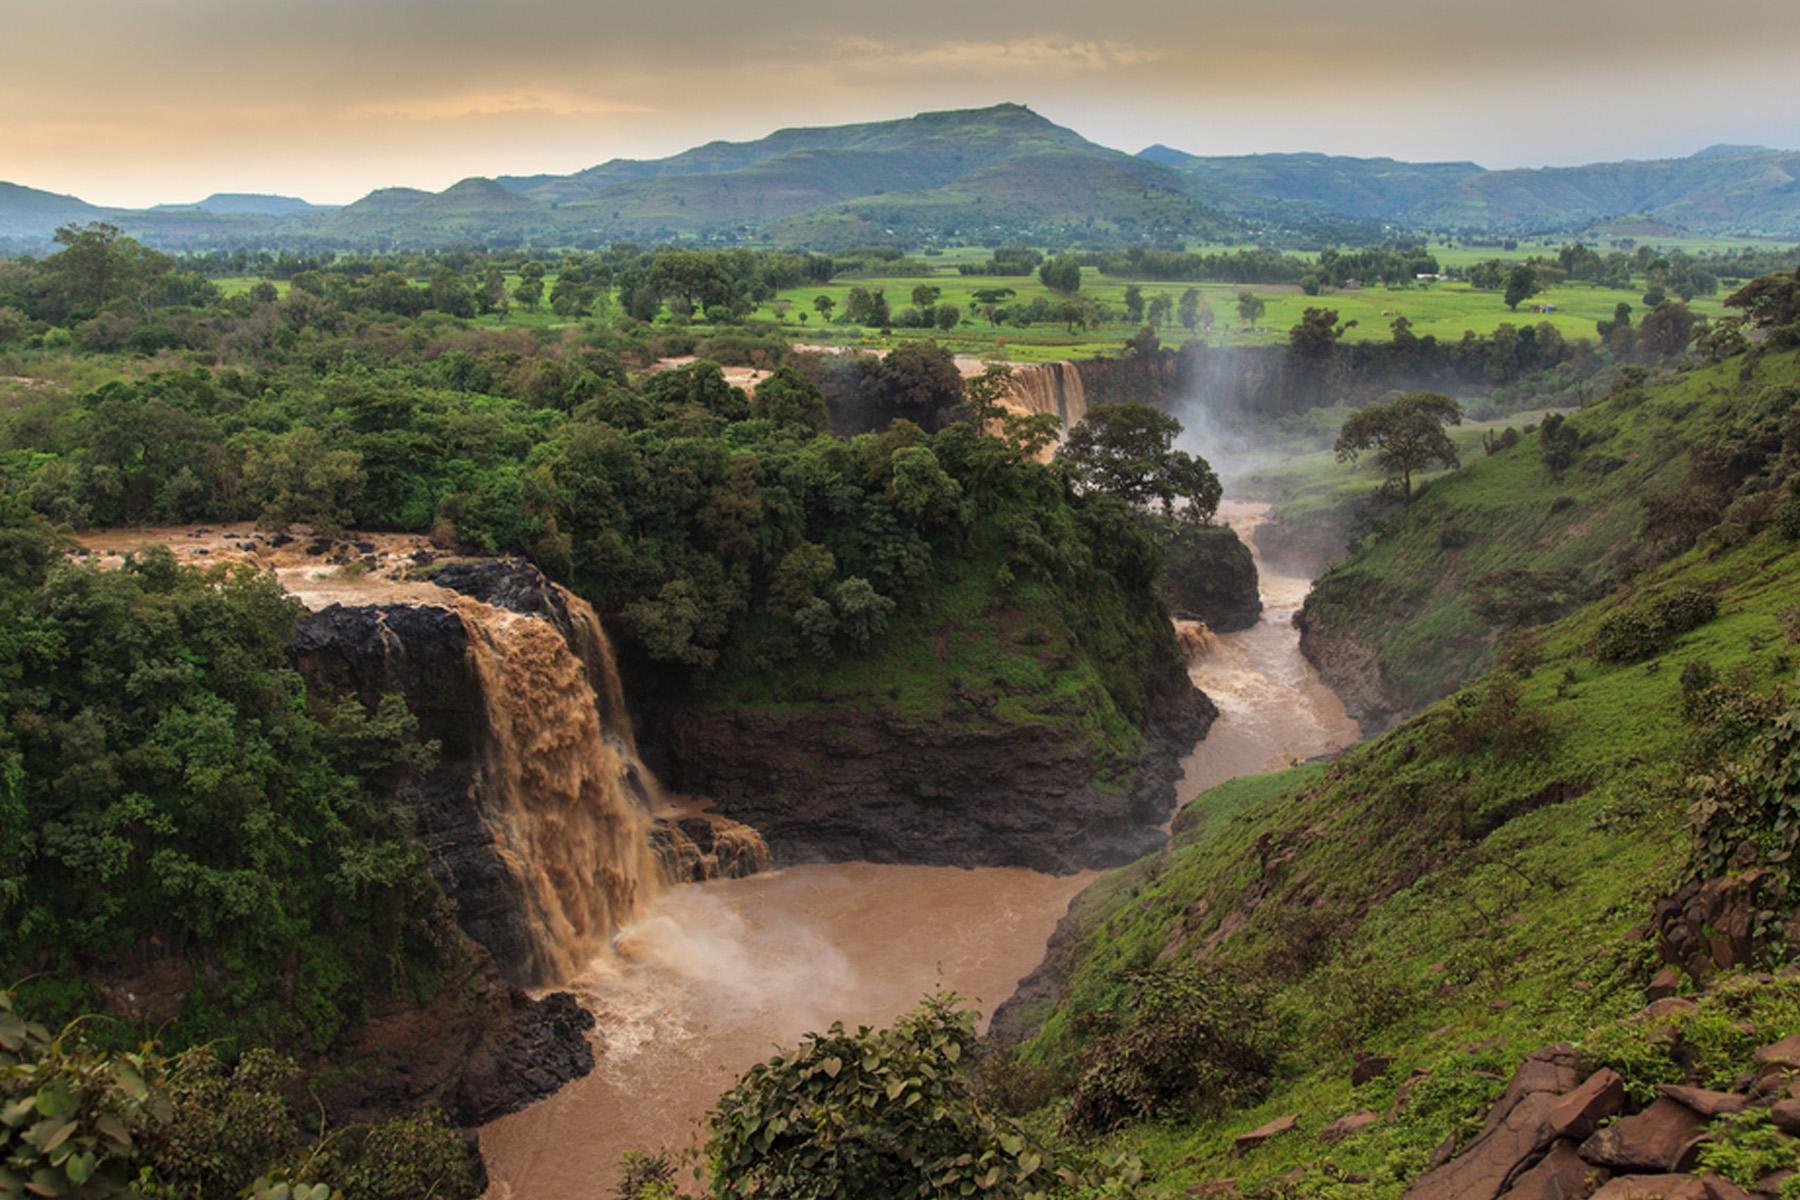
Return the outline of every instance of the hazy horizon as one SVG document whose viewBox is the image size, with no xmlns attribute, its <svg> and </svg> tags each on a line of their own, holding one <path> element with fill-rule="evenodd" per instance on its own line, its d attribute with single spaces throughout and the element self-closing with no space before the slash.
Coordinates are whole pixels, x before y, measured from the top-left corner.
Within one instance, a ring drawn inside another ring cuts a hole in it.
<svg viewBox="0 0 1800 1200">
<path fill-rule="evenodd" d="M 745 30 L 743 10 L 716 0 L 630 7 L 536 0 L 506 7 L 399 0 L 368 7 L 332 0 L 300 6 L 264 0 L 101 0 L 101 31 L 70 39 L 67 10 L 42 0 L 16 0 L 15 44 L 33 48 L 0 83 L 0 179 L 114 206 L 191 202 L 218 191 L 293 194 L 318 203 L 346 203 L 382 186 L 440 189 L 471 175 L 569 173 L 615 157 L 658 158 L 710 140 L 751 140 L 785 126 L 846 124 L 1014 100 L 1100 143 L 1130 152 L 1158 142 L 1199 155 L 1307 151 L 1416 160 L 1472 160 L 1492 169 L 1684 156 L 1715 142 L 1791 145 L 1800 117 L 1800 77 L 1787 68 L 1800 48 L 1800 8 L 1753 0 L 1720 0 L 1699 24 L 1673 3 L 1521 1 L 1504 9 L 1446 12 L 1421 0 L 1372 0 L 1353 21 L 1285 0 L 1247 12 L 1157 0 L 1123 0 L 1102 12 L 1065 0 L 965 11 L 947 0 L 922 0 L 904 12 L 765 13 Z M 1757 81 L 1753 108 L 1743 101 L 1744 80 Z"/>
</svg>

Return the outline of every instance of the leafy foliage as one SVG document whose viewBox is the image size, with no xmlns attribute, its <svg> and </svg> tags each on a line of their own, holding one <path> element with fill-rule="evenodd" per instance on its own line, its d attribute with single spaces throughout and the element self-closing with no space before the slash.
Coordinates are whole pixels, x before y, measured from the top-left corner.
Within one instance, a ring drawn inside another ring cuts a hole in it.
<svg viewBox="0 0 1800 1200">
<path fill-rule="evenodd" d="M 1018 1127 L 982 1109 L 969 1082 L 976 1048 L 973 1013 L 960 1008 L 954 995 L 930 996 L 890 1030 L 846 1032 L 841 1025 L 805 1038 L 797 1049 L 752 1069 L 723 1099 L 711 1119 L 706 1157 L 715 1197 L 779 1196 L 795 1200 L 838 1196 L 850 1200 L 980 1194 L 1001 1197 L 1041 1196 L 1057 1179 L 1040 1148 Z"/>
<path fill-rule="evenodd" d="M 0 1193 L 92 1200 L 113 1196 L 137 1196 L 152 1200 L 216 1200 L 247 1195 L 260 1200 L 452 1200 L 475 1194 L 469 1156 L 461 1137 L 436 1112 L 423 1112 L 377 1124 L 318 1128 L 316 1140 L 305 1136 L 292 1106 L 293 1061 L 256 1049 L 230 1067 L 204 1047 L 166 1058 L 153 1043 L 131 1050 L 97 1050 L 77 1022 L 55 1035 L 17 1013 L 10 994 L 0 990 Z"/>
<path fill-rule="evenodd" d="M 229 989 L 201 974 L 189 992 L 181 1032 L 283 1036 L 325 1046 L 370 996 L 428 990 L 450 951 L 437 930 L 442 897 L 428 877 L 405 810 L 384 790 L 422 763 L 411 717 L 396 698 L 370 716 L 354 701 L 309 713 L 303 685 L 284 660 L 298 608 L 273 579 L 242 567 L 189 571 L 158 548 L 111 572 L 69 562 L 48 563 L 25 586 L 0 587 L 0 704 L 11 718 L 0 730 L 0 964 L 35 962 L 69 970 L 126 954 L 180 961 L 203 953 L 225 956 L 233 976 Z"/>
<path fill-rule="evenodd" d="M 1275 1030 L 1259 991 L 1210 964 L 1189 960 L 1144 970 L 1129 977 L 1122 1027 L 1093 1040 L 1065 1115 L 1064 1127 L 1075 1133 L 1103 1133 L 1131 1120 L 1173 1112 L 1213 1114 L 1254 1103 L 1267 1088 L 1274 1064 Z"/>
</svg>

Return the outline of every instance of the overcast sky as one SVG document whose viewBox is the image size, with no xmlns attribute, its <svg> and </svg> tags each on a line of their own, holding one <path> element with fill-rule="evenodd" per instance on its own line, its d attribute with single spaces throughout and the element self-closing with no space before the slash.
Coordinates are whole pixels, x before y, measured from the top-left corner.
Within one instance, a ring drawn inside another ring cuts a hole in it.
<svg viewBox="0 0 1800 1200">
<path fill-rule="evenodd" d="M 471 174 L 569 172 L 615 156 L 658 157 L 713 138 L 750 139 L 782 126 L 876 119 L 1017 100 L 1097 141 L 1133 152 L 1154 141 L 1199 153 L 1310 150 L 1419 159 L 1470 159 L 1495 167 L 1680 155 L 1717 141 L 1800 145 L 1800 2 L 1788 0 L 1376 0 L 1324 5 L 1315 0 L 1030 0 L 885 0 L 649 0 L 631 5 L 602 0 L 0 0 L 0 178 L 115 205 L 194 200 L 215 190 L 280 192 L 342 203 L 382 185 L 440 188 Z"/>
</svg>

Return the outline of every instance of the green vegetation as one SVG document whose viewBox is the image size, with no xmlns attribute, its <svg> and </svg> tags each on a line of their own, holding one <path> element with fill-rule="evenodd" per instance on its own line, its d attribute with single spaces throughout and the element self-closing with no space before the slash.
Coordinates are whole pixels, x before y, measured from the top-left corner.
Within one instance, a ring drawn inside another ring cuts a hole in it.
<svg viewBox="0 0 1800 1200">
<path fill-rule="evenodd" d="M 1662 386 L 1645 387 L 1642 372 L 1623 372 L 1611 393 L 1564 419 L 1557 414 L 1515 436 L 1492 439 L 1479 468 L 1434 480 L 1411 506 L 1389 517 L 1389 527 L 1319 581 L 1305 611 L 1309 638 L 1372 649 L 1389 711 L 1402 711 L 1444 694 L 1492 661 L 1494 650 L 1510 631 L 1551 618 L 1614 587 L 1717 525 L 1727 540 L 1745 538 L 1768 526 L 1784 499 L 1783 432 L 1793 412 L 1793 352 L 1759 352 L 1681 373 Z M 1631 655 L 1655 652 L 1658 621 L 1632 615 L 1612 617 L 1607 639 L 1632 637 Z"/>
<path fill-rule="evenodd" d="M 254 1200 L 447 1200 L 474 1195 L 472 1166 L 460 1135 L 431 1111 L 374 1125 L 317 1126 L 310 1138 L 301 1130 L 316 1114 L 296 1110 L 290 1092 L 296 1065 L 265 1050 L 253 1050 L 229 1066 L 205 1048 L 169 1058 L 152 1044 L 112 1051 L 96 1048 L 78 1024 L 55 1033 L 19 1015 L 9 994 L 0 990 L 0 1191 L 9 1196 L 67 1197 L 78 1200 L 123 1196 L 160 1200 L 246 1196 Z"/>
</svg>

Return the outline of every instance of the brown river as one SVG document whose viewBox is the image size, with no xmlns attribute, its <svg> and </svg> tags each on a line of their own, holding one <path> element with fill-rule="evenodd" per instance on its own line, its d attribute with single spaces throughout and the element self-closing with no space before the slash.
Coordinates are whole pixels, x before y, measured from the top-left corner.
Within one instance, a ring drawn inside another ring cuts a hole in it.
<svg viewBox="0 0 1800 1200">
<path fill-rule="evenodd" d="M 619 937 L 620 953 L 594 963 L 574 986 L 598 1017 L 596 1070 L 543 1102 L 492 1123 L 480 1132 L 494 1200 L 536 1200 L 610 1193 L 622 1151 L 682 1147 L 694 1142 L 704 1113 L 746 1068 L 837 1019 L 849 1026 L 886 1024 L 937 986 L 971 997 L 988 1014 L 1038 962 L 1054 925 L 1093 875 L 1054 877 L 1020 869 L 976 869 L 841 864 L 796 867 L 742 879 L 674 887 Z M 1336 751 L 1358 740 L 1357 726 L 1302 656 L 1291 620 L 1310 584 L 1303 578 L 1262 575 L 1263 619 L 1251 629 L 1218 636 L 1191 668 L 1192 679 L 1220 705 L 1221 717 L 1184 765 L 1181 802 L 1223 781 Z M 1267 505 L 1227 501 L 1219 514 L 1249 540 Z"/>
</svg>

